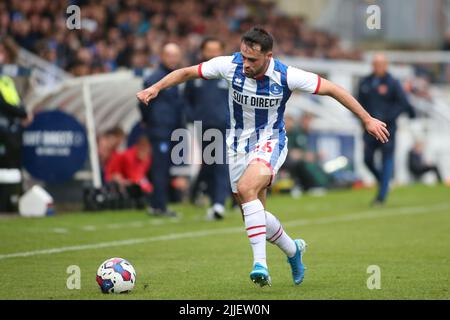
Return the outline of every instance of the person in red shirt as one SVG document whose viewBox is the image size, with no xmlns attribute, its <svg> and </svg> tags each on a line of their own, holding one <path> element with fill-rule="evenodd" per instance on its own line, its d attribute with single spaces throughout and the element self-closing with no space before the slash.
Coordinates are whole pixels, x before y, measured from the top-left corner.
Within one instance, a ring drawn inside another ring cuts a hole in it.
<svg viewBox="0 0 450 320">
<path fill-rule="evenodd" d="M 119 127 L 113 127 L 100 134 L 97 139 L 97 146 L 102 178 L 103 181 L 106 182 L 105 175 L 106 168 L 114 157 L 121 151 L 120 147 L 125 139 L 125 132 Z"/>
<path fill-rule="evenodd" d="M 146 136 L 144 135 L 139 137 L 138 142 L 123 152 L 114 154 L 112 158 L 108 163 L 105 170 L 105 179 L 107 183 L 116 184 L 121 192 L 125 193 L 133 200 L 137 200 L 141 198 L 148 198 L 151 194 L 153 190 L 153 185 L 148 181 L 147 174 L 151 166 L 151 146 Z"/>
</svg>

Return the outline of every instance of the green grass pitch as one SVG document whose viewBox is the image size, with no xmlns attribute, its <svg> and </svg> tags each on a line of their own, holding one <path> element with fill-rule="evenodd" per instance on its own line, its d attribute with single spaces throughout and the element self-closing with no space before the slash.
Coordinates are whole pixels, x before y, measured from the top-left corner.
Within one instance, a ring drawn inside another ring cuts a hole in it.
<svg viewBox="0 0 450 320">
<path fill-rule="evenodd" d="M 304 196 L 296 200 L 284 195 L 269 196 L 267 208 L 281 219 L 285 230 L 293 237 L 302 237 L 309 243 L 304 259 L 307 269 L 303 285 L 294 287 L 286 259 L 279 249 L 268 243 L 268 263 L 273 282 L 272 287 L 257 288 L 249 279 L 252 263 L 251 251 L 239 212 L 229 211 L 224 221 L 214 222 L 204 221 L 205 209 L 187 205 L 173 206 L 184 215 L 178 220 L 149 217 L 138 211 L 105 212 L 57 215 L 43 219 L 27 219 L 16 217 L 0 217 L 0 272 L 1 276 L 0 299 L 258 299 L 450 299 L 450 189 L 443 186 L 417 186 L 393 189 L 387 206 L 382 208 L 370 208 L 368 204 L 375 190 L 341 191 L 333 192 L 321 197 Z M 137 273 L 136 287 L 131 293 L 120 295 L 103 295 L 95 281 L 96 270 L 102 261 L 115 256 L 124 258 L 132 263 Z M 81 290 L 68 290 L 66 284 L 69 265 L 78 265 L 81 271 Z M 372 275 L 366 271 L 372 264 L 380 267 L 381 289 L 368 290 L 367 280 Z"/>
</svg>

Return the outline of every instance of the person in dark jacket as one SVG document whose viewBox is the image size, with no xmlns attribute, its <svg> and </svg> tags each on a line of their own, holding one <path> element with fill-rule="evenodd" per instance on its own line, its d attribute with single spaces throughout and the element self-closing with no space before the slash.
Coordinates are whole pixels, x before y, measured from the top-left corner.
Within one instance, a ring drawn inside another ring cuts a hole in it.
<svg viewBox="0 0 450 320">
<path fill-rule="evenodd" d="M 20 172 L 22 165 L 22 160 L 21 153 L 23 128 L 32 122 L 32 114 L 28 113 L 24 105 L 21 100 L 13 79 L 9 76 L 0 74 L 0 169 L 13 169 Z M 17 210 L 17 204 L 12 201 L 13 197 L 19 195 L 22 191 L 22 187 L 21 182 L 14 184 L 4 184 L 0 180 L 0 212 L 13 212 Z M 0 65 L 15 63 L 17 52 L 15 44 L 8 38 L 0 38 Z"/>
<path fill-rule="evenodd" d="M 152 103 L 152 107 L 148 107 L 141 103 L 139 103 L 143 124 L 144 122 L 153 150 L 153 161 L 152 168 L 150 172 L 150 178 L 154 188 L 153 194 L 149 205 L 148 212 L 151 215 L 176 216 L 175 212 L 171 211 L 167 208 L 170 177 L 170 168 L 172 164 L 171 157 L 171 151 L 173 144 L 171 140 L 171 135 L 174 130 L 183 126 L 184 100 L 183 96 L 178 85 L 161 93 Z M 173 43 L 168 43 L 163 47 L 161 55 L 161 62 L 159 66 L 144 82 L 143 87 L 145 88 L 157 82 L 172 71 L 179 67 L 182 57 L 179 46 Z"/>
<path fill-rule="evenodd" d="M 386 58 L 383 54 L 379 53 L 374 56 L 373 63 L 373 73 L 362 79 L 359 86 L 358 99 L 361 104 L 371 116 L 385 122 L 390 133 L 390 138 L 388 143 L 382 143 L 371 136 L 365 133 L 363 137 L 364 143 L 364 161 L 366 165 L 375 177 L 379 185 L 378 193 L 372 204 L 376 206 L 384 204 L 386 200 L 389 190 L 389 183 L 393 173 L 394 167 L 395 135 L 397 127 L 396 120 L 403 112 L 407 112 L 411 118 L 415 117 L 415 113 L 407 98 L 399 81 L 392 76 L 388 71 L 388 62 Z M 382 163 L 380 168 L 375 164 L 374 155 L 377 150 L 380 150 L 382 154 Z"/>
<path fill-rule="evenodd" d="M 207 164 L 203 161 L 200 172 L 194 184 L 192 192 L 195 194 L 201 181 L 204 180 L 207 186 L 207 193 L 211 201 L 212 205 L 207 212 L 207 219 L 222 219 L 225 211 L 224 205 L 227 198 L 231 191 L 228 175 L 228 167 L 225 160 L 225 132 L 227 127 L 228 115 L 228 85 L 226 81 L 221 79 L 206 81 L 202 79 L 198 79 L 191 81 L 187 81 L 185 89 L 185 95 L 189 109 L 189 117 L 191 121 L 201 121 L 202 128 L 201 137 L 210 129 L 220 130 L 223 141 L 205 141 L 202 138 L 202 155 L 206 148 L 210 149 L 213 142 L 216 150 L 220 149 L 223 155 L 220 163 Z M 215 57 L 223 55 L 224 45 L 218 38 L 204 38 L 200 48 L 201 48 L 202 61 L 207 61 Z"/>
<path fill-rule="evenodd" d="M 21 168 L 21 158 L 22 132 L 23 126 L 29 124 L 32 119 L 32 115 L 27 112 L 21 100 L 13 79 L 6 75 L 0 75 L 0 168 Z M 17 50 L 11 39 L 3 37 L 0 41 L 0 65 L 13 63 L 17 55 Z"/>
<path fill-rule="evenodd" d="M 442 177 L 438 168 L 435 164 L 425 161 L 423 154 L 424 145 L 420 142 L 416 142 L 413 147 L 408 154 L 408 167 L 413 176 L 417 179 L 421 179 L 422 175 L 428 172 L 434 172 L 439 183 L 443 183 Z"/>
</svg>

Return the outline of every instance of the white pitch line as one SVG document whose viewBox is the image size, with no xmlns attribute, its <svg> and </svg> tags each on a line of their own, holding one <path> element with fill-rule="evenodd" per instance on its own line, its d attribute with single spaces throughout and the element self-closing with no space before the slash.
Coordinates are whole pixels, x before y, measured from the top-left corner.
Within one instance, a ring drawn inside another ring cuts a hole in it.
<svg viewBox="0 0 450 320">
<path fill-rule="evenodd" d="M 166 221 L 160 220 L 155 220 L 147 221 L 139 220 L 127 223 L 123 223 L 109 224 L 101 226 L 87 225 L 80 227 L 81 230 L 89 232 L 102 230 L 103 229 L 111 229 L 136 228 L 140 228 L 144 227 L 148 224 L 155 225 L 161 225 L 167 223 L 178 223 L 182 220 L 180 219 L 171 219 Z M 59 232 L 55 229 L 62 229 L 60 228 L 53 228 L 52 231 L 57 233 Z"/>
<path fill-rule="evenodd" d="M 83 226 L 81 229 L 84 231 L 96 231 L 97 229 L 95 226 L 91 225 L 85 225 L 87 226 Z"/>
<path fill-rule="evenodd" d="M 160 225 L 164 224 L 164 221 L 160 220 L 151 220 L 149 223 L 152 225 Z"/>
<path fill-rule="evenodd" d="M 239 233 L 244 231 L 243 227 L 232 227 L 230 228 L 214 229 L 210 230 L 171 234 L 144 238 L 139 238 L 98 243 L 47 249 L 24 252 L 20 252 L 0 255 L 0 260 L 22 257 L 53 254 L 74 251 L 78 251 L 111 247 L 132 245 L 160 241 L 177 240 L 182 239 L 195 238 L 212 235 L 222 234 Z M 415 207 L 408 207 L 388 209 L 378 211 L 370 210 L 360 212 L 336 217 L 327 217 L 315 219 L 304 219 L 289 221 L 282 224 L 285 226 L 300 226 L 332 223 L 336 222 L 361 220 L 406 215 L 414 215 L 428 212 L 431 210 L 439 210 L 450 209 L 450 204 L 441 204 L 429 207 L 425 206 Z M 445 213 L 449 213 L 447 210 Z"/>
<path fill-rule="evenodd" d="M 131 228 L 137 228 L 145 226 L 143 225 L 145 224 L 141 221 L 134 221 L 136 222 L 132 222 L 126 225 L 127 226 Z"/>
<path fill-rule="evenodd" d="M 109 229 L 117 229 L 121 228 L 122 225 L 118 224 L 111 224 L 104 226 Z"/>
<path fill-rule="evenodd" d="M 323 224 L 335 222 L 348 221 L 352 221 L 368 219 L 374 218 L 395 216 L 406 215 L 411 215 L 423 213 L 427 211 L 434 210 L 439 210 L 450 209 L 450 205 L 445 203 L 429 207 L 425 206 L 396 208 L 377 211 L 372 210 L 362 211 L 357 213 L 340 216 L 328 217 L 321 218 L 310 220 L 305 219 L 301 220 L 289 221 L 282 225 L 289 226 L 294 226 L 316 224 Z"/>
<path fill-rule="evenodd" d="M 51 230 L 55 233 L 58 233 L 63 234 L 68 233 L 68 230 L 65 228 L 54 228 Z"/>
</svg>

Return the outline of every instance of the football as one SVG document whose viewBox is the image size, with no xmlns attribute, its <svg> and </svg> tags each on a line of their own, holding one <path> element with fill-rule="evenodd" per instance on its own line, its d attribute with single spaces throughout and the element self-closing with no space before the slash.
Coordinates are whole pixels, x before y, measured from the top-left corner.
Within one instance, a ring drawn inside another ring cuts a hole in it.
<svg viewBox="0 0 450 320">
<path fill-rule="evenodd" d="M 103 293 L 128 293 L 134 288 L 136 280 L 136 273 L 133 266 L 129 262 L 124 259 L 120 258 L 110 258 L 102 263 L 99 267 L 96 276 L 96 280 L 100 288 Z"/>
</svg>

